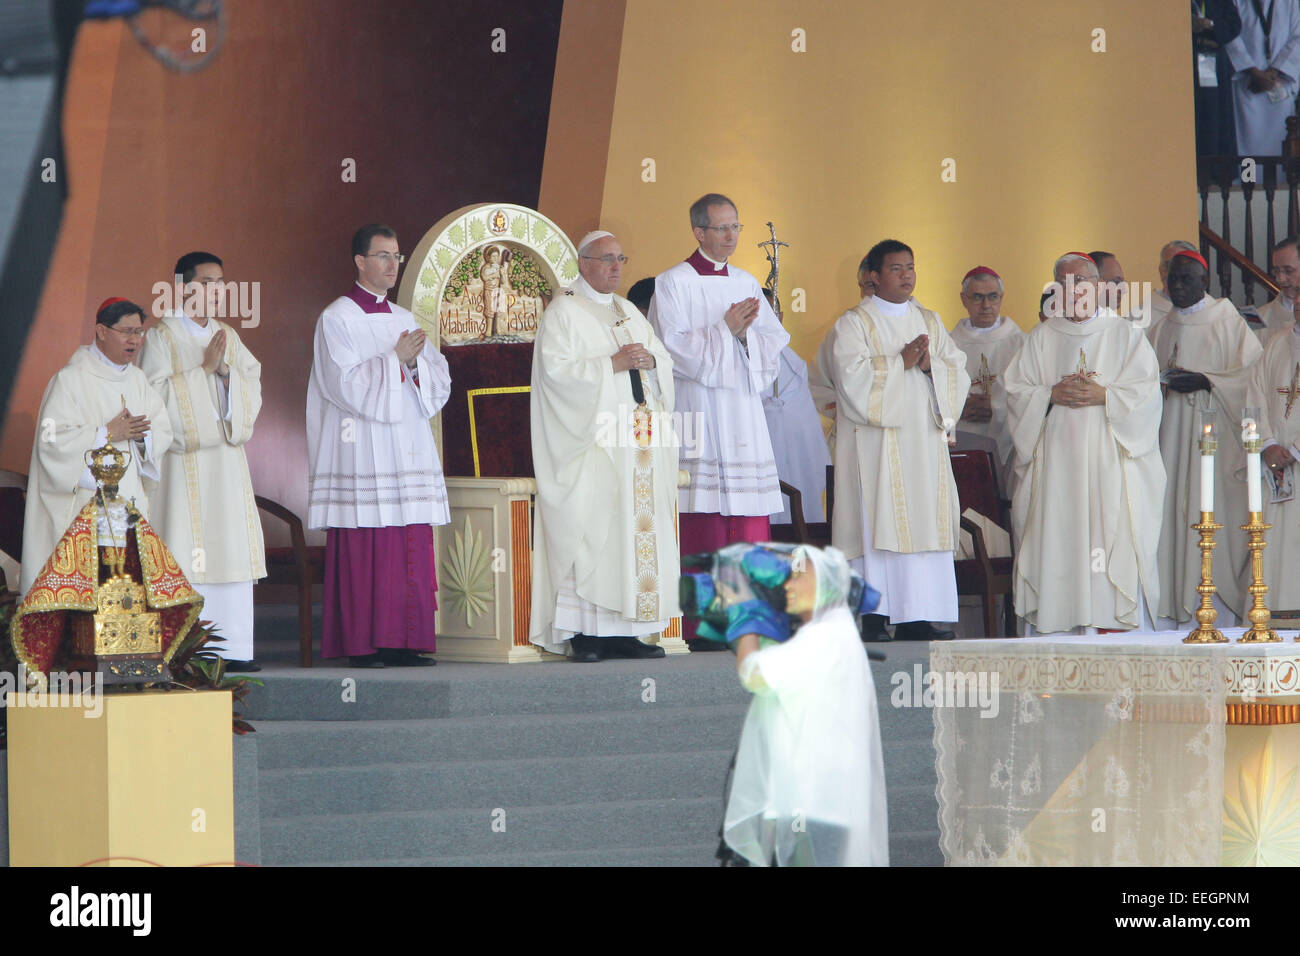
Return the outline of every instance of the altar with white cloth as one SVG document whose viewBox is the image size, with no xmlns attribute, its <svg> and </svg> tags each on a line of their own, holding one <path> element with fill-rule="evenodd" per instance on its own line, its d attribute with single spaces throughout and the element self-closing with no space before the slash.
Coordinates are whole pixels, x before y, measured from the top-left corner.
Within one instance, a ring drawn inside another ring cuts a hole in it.
<svg viewBox="0 0 1300 956">
<path fill-rule="evenodd" d="M 1282 643 L 1237 644 L 1243 629 L 1223 629 L 1228 644 L 1185 645 L 1183 631 L 955 642 L 933 645 L 925 705 L 934 709 L 941 847 L 947 865 L 1138 865 L 1247 866 L 1300 864 L 1300 797 L 1296 785 L 1300 761 L 1300 647 L 1293 632 L 1280 632 Z"/>
</svg>

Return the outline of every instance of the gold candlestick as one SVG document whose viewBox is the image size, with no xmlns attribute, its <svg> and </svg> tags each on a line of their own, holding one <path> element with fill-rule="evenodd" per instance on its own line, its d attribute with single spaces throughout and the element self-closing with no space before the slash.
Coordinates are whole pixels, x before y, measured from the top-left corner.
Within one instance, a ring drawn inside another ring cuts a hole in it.
<svg viewBox="0 0 1300 956">
<path fill-rule="evenodd" d="M 1200 532 L 1201 566 L 1201 583 L 1196 587 L 1202 603 L 1194 615 L 1199 624 L 1184 638 L 1183 643 L 1194 644 L 1227 643 L 1227 638 L 1213 626 L 1217 619 L 1217 611 L 1213 605 L 1213 596 L 1217 590 L 1212 579 L 1212 552 L 1215 547 L 1215 533 L 1225 526 L 1214 521 L 1213 511 L 1201 511 L 1201 521 L 1191 528 Z"/>
<path fill-rule="evenodd" d="M 1252 606 L 1247 616 L 1251 623 L 1250 629 L 1238 639 L 1238 643 L 1265 643 L 1282 641 L 1276 631 L 1270 628 L 1271 613 L 1263 601 L 1269 587 L 1263 582 L 1262 551 L 1265 547 L 1264 532 L 1271 529 L 1271 525 L 1263 522 L 1261 512 L 1250 512 L 1248 523 L 1240 527 L 1249 534 L 1248 547 L 1251 553 L 1251 566 L 1252 582 L 1248 589 L 1252 597 Z"/>
</svg>

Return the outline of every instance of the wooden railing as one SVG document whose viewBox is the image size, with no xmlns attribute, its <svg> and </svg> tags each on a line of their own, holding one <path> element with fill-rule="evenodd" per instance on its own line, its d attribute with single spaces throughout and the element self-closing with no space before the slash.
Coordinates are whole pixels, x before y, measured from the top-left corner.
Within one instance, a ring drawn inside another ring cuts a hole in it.
<svg viewBox="0 0 1300 956">
<path fill-rule="evenodd" d="M 1198 191 L 1200 196 L 1200 243 L 1202 252 L 1209 261 L 1211 249 L 1217 254 L 1212 265 L 1221 282 L 1219 293 L 1223 298 L 1231 296 L 1234 270 L 1240 273 L 1245 304 L 1256 304 L 1256 284 L 1263 285 L 1266 295 L 1276 294 L 1276 286 L 1269 278 L 1269 251 L 1282 238 L 1300 234 L 1300 132 L 1296 115 L 1286 119 L 1287 129 L 1280 156 L 1200 156 L 1197 162 Z M 1265 242 L 1262 249 L 1256 249 L 1253 199 L 1257 189 L 1262 190 L 1266 205 Z M 1233 186 L 1238 186 L 1244 206 L 1243 233 L 1239 246 L 1234 245 L 1231 223 Z M 1286 226 L 1280 230 L 1275 213 L 1275 199 L 1279 188 L 1287 190 Z M 1216 189 L 1223 203 L 1218 228 L 1210 221 L 1209 198 Z M 1252 175 L 1243 179 L 1243 171 L 1252 164 Z"/>
</svg>

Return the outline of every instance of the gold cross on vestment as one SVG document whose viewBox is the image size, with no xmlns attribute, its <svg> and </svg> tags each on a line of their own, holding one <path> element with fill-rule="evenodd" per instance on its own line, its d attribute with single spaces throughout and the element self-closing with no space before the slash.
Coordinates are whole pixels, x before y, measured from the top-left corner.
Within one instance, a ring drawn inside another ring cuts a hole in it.
<svg viewBox="0 0 1300 956">
<path fill-rule="evenodd" d="M 1300 394 L 1300 363 L 1297 363 L 1289 387 L 1281 387 L 1277 389 L 1277 393 L 1288 396 L 1285 407 L 1284 418 L 1289 418 L 1297 399 Z"/>
<path fill-rule="evenodd" d="M 980 364 L 978 376 L 972 380 L 972 384 L 980 386 L 985 395 L 991 395 L 992 386 L 996 380 L 998 375 L 991 373 L 986 354 L 981 353 L 980 358 Z"/>
<path fill-rule="evenodd" d="M 1177 342 L 1175 342 L 1166 367 L 1169 370 L 1174 370 L 1179 368 L 1177 363 L 1178 359 L 1178 351 L 1179 347 Z"/>
<path fill-rule="evenodd" d="M 1075 372 L 1077 374 L 1089 378 L 1095 378 L 1097 372 L 1089 369 L 1086 354 L 1083 348 L 1080 348 L 1079 359 Z"/>
</svg>

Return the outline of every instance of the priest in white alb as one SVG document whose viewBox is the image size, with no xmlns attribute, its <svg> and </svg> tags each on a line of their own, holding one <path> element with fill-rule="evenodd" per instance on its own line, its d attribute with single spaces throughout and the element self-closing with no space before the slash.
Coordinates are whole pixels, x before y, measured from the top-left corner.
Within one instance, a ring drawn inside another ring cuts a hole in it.
<svg viewBox="0 0 1300 956">
<path fill-rule="evenodd" d="M 253 582 L 266 574 L 263 535 L 244 446 L 251 437 L 261 406 L 261 367 L 231 326 L 218 320 L 224 287 L 223 263 L 215 254 L 193 251 L 179 258 L 174 270 L 187 291 L 186 309 L 172 311 L 147 333 L 140 361 L 142 369 L 166 403 L 174 440 L 163 461 L 160 483 L 152 504 L 151 522 L 183 567 L 191 584 L 204 598 L 203 618 L 213 622 L 224 642 L 213 645 L 233 672 L 258 671 L 254 651 Z"/>
<path fill-rule="evenodd" d="M 1264 472 L 1262 484 L 1263 521 L 1272 525 L 1263 554 L 1264 583 L 1270 588 L 1265 597 L 1266 605 L 1276 613 L 1286 611 L 1295 616 L 1300 613 L 1300 507 L 1293 491 L 1300 477 L 1300 361 L 1300 326 L 1293 323 L 1291 328 L 1272 335 L 1253 368 L 1248 387 L 1246 404 L 1262 409 L 1262 420 L 1257 424 L 1264 445 L 1261 456 Z"/>
<path fill-rule="evenodd" d="M 997 442 L 997 466 L 1003 494 L 1009 497 L 1014 486 L 1013 449 L 1006 414 L 1006 392 L 1003 373 L 1022 345 L 1027 334 L 1013 321 L 999 312 L 1005 296 L 1001 277 L 990 267 L 976 266 L 964 276 L 961 288 L 961 300 L 968 313 L 950 332 L 954 344 L 966 355 L 966 369 L 971 381 L 971 388 L 957 428 L 961 430 L 985 436 Z"/>
<path fill-rule="evenodd" d="M 1158 362 L 1142 328 L 1097 305 L 1098 269 L 1083 253 L 1068 253 L 1055 262 L 1055 299 L 1046 306 L 1050 317 L 1031 332 L 1005 374 L 1009 418 L 1019 472 L 1013 504 L 1013 521 L 1019 544 L 1013 575 L 1016 612 L 1033 632 L 1044 633 L 1088 629 L 1111 630 L 1150 629 L 1159 600 L 1158 553 L 1165 474 L 1159 446 L 1161 399 Z"/>
<path fill-rule="evenodd" d="M 534 522 L 530 641 L 582 663 L 611 658 L 663 658 L 664 650 L 639 639 L 662 632 L 679 612 L 677 600 L 680 566 L 674 521 L 679 456 L 671 416 L 674 395 L 673 362 L 644 317 L 628 300 L 615 294 L 626 258 L 616 237 L 602 230 L 588 233 L 578 245 L 580 278 L 550 303 L 542 317 L 534 345 L 530 403 L 532 454 L 538 490 Z"/>
<path fill-rule="evenodd" d="M 450 397 L 450 376 L 446 360 L 421 329 L 411 312 L 387 300 L 403 260 L 394 231 L 373 223 L 358 230 L 351 242 L 357 281 L 325 309 L 317 324 L 307 400 L 309 528 L 327 530 L 322 641 L 324 657 L 348 657 L 353 667 L 430 666 L 436 662 L 422 653 L 435 651 L 436 580 L 433 527 L 450 521 L 446 488 L 430 421 Z"/>
<path fill-rule="evenodd" d="M 676 411 L 681 422 L 681 467 L 690 474 L 690 485 L 679 492 L 681 554 L 709 552 L 739 541 L 766 541 L 770 535 L 769 515 L 780 514 L 783 505 L 775 459 L 762 406 L 762 394 L 777 380 L 781 354 L 790 338 L 764 298 L 756 278 L 728 262 L 737 245 L 742 227 L 734 203 L 722 194 L 709 193 L 690 206 L 690 223 L 698 248 L 687 259 L 657 276 L 649 319 L 673 361 Z M 693 651 L 725 649 L 722 643 L 695 639 L 694 622 L 683 621 L 684 634 Z"/>
<path fill-rule="evenodd" d="M 1214 517 L 1228 529 L 1237 529 L 1247 521 L 1247 492 L 1238 474 L 1247 466 L 1239 426 L 1249 375 L 1263 349 L 1231 301 L 1208 296 L 1209 266 L 1197 251 L 1178 250 L 1170 261 L 1167 285 L 1173 308 L 1151 338 L 1165 385 L 1159 444 L 1167 476 L 1158 564 L 1160 575 L 1159 629 L 1170 629 L 1191 622 L 1200 603 L 1201 554 L 1198 533 L 1190 528 L 1200 520 L 1201 488 L 1201 410 L 1214 410 L 1218 442 L 1214 462 Z M 1219 626 L 1233 626 L 1232 616 L 1240 616 L 1247 597 L 1240 584 L 1249 557 L 1244 534 L 1223 534 L 1214 553 L 1216 600 L 1220 613 Z"/>
<path fill-rule="evenodd" d="M 917 279 L 912 249 L 892 238 L 876 244 L 868 254 L 868 267 L 876 292 L 840 317 L 831 333 L 832 353 L 830 376 L 837 390 L 837 431 L 832 541 L 882 597 L 875 613 L 866 617 L 863 634 L 865 640 L 890 640 L 885 623 L 897 624 L 893 637 L 902 640 L 940 640 L 953 638 L 953 631 L 934 628 L 933 621 L 954 622 L 959 618 L 953 553 L 957 547 L 960 507 L 949 455 L 956 425 L 970 388 L 965 355 L 955 346 L 938 315 L 910 298 Z"/>
<path fill-rule="evenodd" d="M 93 344 L 79 347 L 65 367 L 52 378 L 43 397 L 37 418 L 26 495 L 19 591 L 26 594 L 75 516 L 94 495 L 97 487 L 84 458 L 87 452 L 111 442 L 130 456 L 129 465 L 119 484 L 119 496 L 133 504 L 148 521 L 151 517 L 149 496 L 157 486 L 162 459 L 173 439 L 165 402 L 134 363 L 144 337 L 144 310 L 123 298 L 109 298 L 97 310 Z"/>
</svg>

